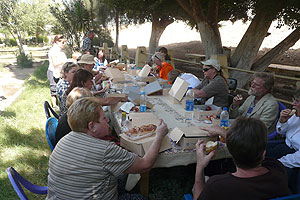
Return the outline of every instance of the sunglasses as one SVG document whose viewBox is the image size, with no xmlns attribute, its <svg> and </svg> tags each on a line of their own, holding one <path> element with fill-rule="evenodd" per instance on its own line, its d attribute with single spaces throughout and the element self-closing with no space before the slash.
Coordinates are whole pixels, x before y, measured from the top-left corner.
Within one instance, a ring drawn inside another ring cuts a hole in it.
<svg viewBox="0 0 300 200">
<path fill-rule="evenodd" d="M 213 68 L 203 68 L 203 72 L 206 72 L 210 70 L 211 69 Z"/>
<path fill-rule="evenodd" d="M 294 102 L 298 104 L 300 103 L 300 99 L 298 98 L 292 98 L 292 102 Z"/>
</svg>

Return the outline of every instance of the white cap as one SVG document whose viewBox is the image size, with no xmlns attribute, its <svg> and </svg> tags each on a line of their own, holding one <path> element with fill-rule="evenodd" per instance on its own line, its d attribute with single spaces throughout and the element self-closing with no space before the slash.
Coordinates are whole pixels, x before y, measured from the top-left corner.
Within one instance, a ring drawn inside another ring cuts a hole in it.
<svg viewBox="0 0 300 200">
<path fill-rule="evenodd" d="M 213 59 L 208 59 L 210 60 L 202 61 L 200 62 L 204 65 L 212 66 L 213 67 L 218 71 L 222 70 L 221 69 L 220 65 L 218 61 Z"/>
</svg>

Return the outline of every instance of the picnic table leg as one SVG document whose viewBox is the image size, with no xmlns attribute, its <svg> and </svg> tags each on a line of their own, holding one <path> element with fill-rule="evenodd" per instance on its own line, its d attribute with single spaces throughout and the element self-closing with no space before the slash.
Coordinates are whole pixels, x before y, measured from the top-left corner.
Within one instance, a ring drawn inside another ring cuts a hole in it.
<svg viewBox="0 0 300 200">
<path fill-rule="evenodd" d="M 141 174 L 140 185 L 140 190 L 141 194 L 145 196 L 147 200 L 148 200 L 149 196 L 149 176 L 150 172 L 146 172 Z"/>
</svg>

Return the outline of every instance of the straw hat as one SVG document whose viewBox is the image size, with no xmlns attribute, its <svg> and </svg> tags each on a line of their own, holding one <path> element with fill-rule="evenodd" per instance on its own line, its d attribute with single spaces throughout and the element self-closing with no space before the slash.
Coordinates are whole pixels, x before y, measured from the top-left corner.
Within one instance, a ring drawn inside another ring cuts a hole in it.
<svg viewBox="0 0 300 200">
<path fill-rule="evenodd" d="M 80 61 L 79 59 L 78 63 L 89 64 L 95 64 L 94 57 L 93 55 L 89 54 L 84 54 L 83 56 L 82 54 Z"/>
</svg>

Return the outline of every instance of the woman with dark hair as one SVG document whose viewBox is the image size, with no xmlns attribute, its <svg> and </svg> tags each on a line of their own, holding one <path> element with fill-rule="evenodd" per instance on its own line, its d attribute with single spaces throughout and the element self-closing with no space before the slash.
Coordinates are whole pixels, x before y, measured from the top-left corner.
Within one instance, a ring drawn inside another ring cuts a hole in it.
<svg viewBox="0 0 300 200">
<path fill-rule="evenodd" d="M 59 35 L 56 35 L 53 41 L 53 45 L 49 51 L 48 55 L 49 61 L 49 65 L 47 73 L 47 78 L 49 79 L 50 85 L 51 98 L 52 106 L 56 109 L 58 109 L 56 101 L 57 94 L 56 91 L 56 85 L 58 82 L 60 77 L 60 73 L 63 65 L 67 60 L 67 58 L 65 54 L 62 50 L 66 41 L 63 36 Z"/>
<path fill-rule="evenodd" d="M 103 50 L 102 49 L 100 50 L 99 51 L 97 55 L 97 57 L 95 57 L 95 62 L 96 62 L 94 66 L 94 70 L 99 71 L 102 67 L 102 69 L 106 69 L 106 65 L 108 64 L 107 60 L 105 59 L 105 55 Z"/>
<path fill-rule="evenodd" d="M 58 99 L 59 105 L 60 110 L 63 110 L 61 101 L 62 103 L 63 94 L 67 89 L 70 85 L 70 83 L 72 80 L 75 73 L 77 69 L 78 65 L 73 63 L 74 62 L 67 62 L 63 65 L 61 73 L 62 79 L 59 80 L 57 84 L 56 90 Z"/>
<path fill-rule="evenodd" d="M 63 108 L 61 112 L 61 116 L 62 115 L 67 111 L 66 102 L 68 94 L 76 87 L 80 87 L 88 89 L 90 91 L 92 88 L 93 84 L 92 79 L 93 81 L 93 74 L 90 72 L 84 69 L 78 69 L 74 75 L 69 88 L 66 91 L 63 96 L 62 100 L 63 104 Z M 106 98 L 101 98 L 102 104 L 103 106 L 112 105 L 121 101 L 127 101 L 127 97 L 110 97 Z M 93 95 L 97 95 L 104 91 L 100 90 L 102 91 L 92 92 Z"/>
</svg>

